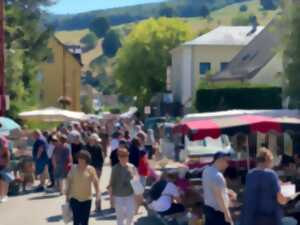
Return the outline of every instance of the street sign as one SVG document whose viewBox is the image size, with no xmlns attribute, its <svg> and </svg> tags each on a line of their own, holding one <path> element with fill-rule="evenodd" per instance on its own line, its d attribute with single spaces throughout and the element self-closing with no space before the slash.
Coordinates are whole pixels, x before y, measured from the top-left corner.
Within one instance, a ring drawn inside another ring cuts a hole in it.
<svg viewBox="0 0 300 225">
<path fill-rule="evenodd" d="M 150 115 L 151 113 L 151 107 L 149 106 L 145 106 L 144 108 L 144 112 L 146 115 Z"/>
</svg>

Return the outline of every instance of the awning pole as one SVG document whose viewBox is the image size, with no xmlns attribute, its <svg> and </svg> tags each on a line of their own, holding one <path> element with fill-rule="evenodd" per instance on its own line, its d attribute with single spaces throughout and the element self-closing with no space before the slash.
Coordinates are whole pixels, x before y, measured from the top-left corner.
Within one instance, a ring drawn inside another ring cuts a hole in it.
<svg viewBox="0 0 300 225">
<path fill-rule="evenodd" d="M 247 169 L 249 172 L 250 168 L 250 155 L 249 140 L 249 136 L 247 133 L 246 137 L 246 141 L 244 142 L 246 142 L 247 154 Z"/>
</svg>

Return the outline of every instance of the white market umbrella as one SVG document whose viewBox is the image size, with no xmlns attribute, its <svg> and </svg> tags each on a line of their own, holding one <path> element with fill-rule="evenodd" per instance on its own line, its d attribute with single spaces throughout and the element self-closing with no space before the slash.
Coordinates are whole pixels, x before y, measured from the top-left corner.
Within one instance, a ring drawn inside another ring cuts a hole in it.
<svg viewBox="0 0 300 225">
<path fill-rule="evenodd" d="M 85 114 L 82 112 L 78 112 L 60 109 L 58 108 L 51 107 L 47 108 L 38 110 L 23 112 L 19 114 L 19 117 L 26 120 L 38 120 L 50 122 L 62 122 L 68 120 L 82 120 L 85 118 Z"/>
</svg>

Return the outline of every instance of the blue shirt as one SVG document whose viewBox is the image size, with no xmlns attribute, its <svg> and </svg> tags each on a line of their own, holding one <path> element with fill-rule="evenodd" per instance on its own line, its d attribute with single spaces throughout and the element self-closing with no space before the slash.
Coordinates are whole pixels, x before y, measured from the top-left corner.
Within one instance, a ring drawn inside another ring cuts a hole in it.
<svg viewBox="0 0 300 225">
<path fill-rule="evenodd" d="M 250 171 L 246 179 L 246 183 L 243 210 L 241 218 L 241 225 L 251 225 L 255 223 L 256 218 L 261 216 L 265 216 L 276 221 L 274 225 L 280 225 L 282 224 L 281 220 L 283 215 L 281 207 L 277 201 L 277 195 L 280 191 L 280 184 L 278 175 L 273 170 L 269 169 L 262 170 L 258 169 L 253 169 L 255 170 Z"/>
</svg>

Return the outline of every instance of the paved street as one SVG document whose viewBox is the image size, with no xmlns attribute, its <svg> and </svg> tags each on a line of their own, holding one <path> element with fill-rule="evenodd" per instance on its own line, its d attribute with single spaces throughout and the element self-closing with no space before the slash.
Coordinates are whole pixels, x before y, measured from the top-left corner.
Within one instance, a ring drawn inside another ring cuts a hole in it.
<svg viewBox="0 0 300 225">
<path fill-rule="evenodd" d="M 64 202 L 64 197 L 60 197 L 56 194 L 35 193 L 16 197 L 9 198 L 8 202 L 4 204 L 0 204 L 0 225 L 18 225 L 22 224 L 27 225 L 41 225 L 45 224 L 58 225 L 62 225 L 63 223 L 61 215 L 61 206 Z M 108 210 L 104 210 L 109 207 L 108 197 L 104 192 L 103 199 L 104 216 L 100 215 L 96 215 L 92 212 L 91 219 L 91 225 L 99 224 L 104 225 L 115 225 L 115 215 Z M 144 217 L 139 219 L 137 217 L 138 225 L 159 224 L 153 220 L 145 217 L 145 212 L 138 217 Z M 108 167 L 105 167 L 103 175 L 101 184 L 102 190 L 105 190 L 108 181 L 110 170 Z"/>
</svg>

